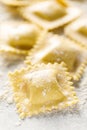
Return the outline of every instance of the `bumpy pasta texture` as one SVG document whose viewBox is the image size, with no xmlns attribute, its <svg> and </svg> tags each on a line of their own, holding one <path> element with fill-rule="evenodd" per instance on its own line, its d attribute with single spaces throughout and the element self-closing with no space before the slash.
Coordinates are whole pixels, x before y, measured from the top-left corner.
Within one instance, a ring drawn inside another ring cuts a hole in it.
<svg viewBox="0 0 87 130">
<path fill-rule="evenodd" d="M 40 113 L 45 113 L 54 110 L 60 110 L 67 107 L 77 103 L 78 101 L 76 94 L 74 91 L 74 87 L 72 85 L 71 78 L 68 73 L 66 68 L 64 67 L 64 63 L 59 64 L 55 63 L 56 64 L 40 64 L 35 66 L 31 66 L 25 69 L 18 71 L 9 74 L 10 78 L 10 82 L 11 82 L 14 94 L 14 100 L 15 100 L 18 112 L 19 113 L 21 118 L 25 118 L 24 117 L 36 115 Z"/>
</svg>

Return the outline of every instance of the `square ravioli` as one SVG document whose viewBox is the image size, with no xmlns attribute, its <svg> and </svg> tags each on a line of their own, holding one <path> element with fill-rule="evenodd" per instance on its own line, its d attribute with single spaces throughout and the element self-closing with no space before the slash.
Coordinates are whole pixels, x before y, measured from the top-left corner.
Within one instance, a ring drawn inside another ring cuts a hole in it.
<svg viewBox="0 0 87 130">
<path fill-rule="evenodd" d="M 7 22 L 2 22 L 0 25 L 0 50 L 1 52 L 5 51 L 3 52 L 13 52 L 19 54 L 24 54 L 24 55 L 28 53 L 28 52 L 37 42 L 41 34 L 40 34 L 42 30 L 37 26 L 31 23 L 30 23 L 23 21 L 19 21 L 15 20 L 15 21 L 12 20 Z"/>
<path fill-rule="evenodd" d="M 85 46 L 87 49 L 87 18 L 82 18 L 84 19 L 79 19 L 74 22 L 65 28 L 65 34 L 72 39 L 75 40 L 75 41 L 83 46 Z"/>
<path fill-rule="evenodd" d="M 65 24 L 66 24 L 79 16 L 81 12 L 80 11 L 79 9 L 75 8 L 70 6 L 64 7 L 61 2 L 57 2 L 56 0 L 52 1 L 49 0 L 45 1 L 39 2 L 35 4 L 33 4 L 30 6 L 24 7 L 19 9 L 20 12 L 22 16 L 28 20 L 30 20 L 45 29 L 51 30 L 55 28 L 59 27 Z M 74 9 L 74 14 L 73 12 Z M 63 0 L 59 0 L 61 1 Z"/>
<path fill-rule="evenodd" d="M 28 68 L 23 69 L 19 71 L 14 72 L 9 74 L 11 84 L 13 89 L 14 95 L 14 101 L 16 102 L 16 106 L 21 118 L 23 118 L 29 116 L 37 115 L 41 113 L 45 113 L 54 110 L 62 110 L 62 109 L 77 103 L 78 102 L 78 98 L 76 97 L 76 93 L 74 92 L 74 88 L 72 85 L 71 78 L 68 73 L 66 67 L 64 67 L 64 63 L 59 64 L 55 63 L 56 64 L 40 64 L 33 66 L 28 66 Z"/>
<path fill-rule="evenodd" d="M 87 62 L 87 50 L 83 47 L 68 39 L 67 38 L 56 35 L 49 33 L 44 35 L 43 40 L 40 40 L 38 44 L 33 48 L 29 54 L 29 55 L 26 59 L 25 63 L 27 64 L 31 64 L 33 65 L 37 63 L 53 63 L 55 62 L 60 63 L 61 61 L 65 62 L 66 66 L 67 64 L 68 69 L 74 80 L 79 80 L 81 77 L 86 66 Z"/>
</svg>

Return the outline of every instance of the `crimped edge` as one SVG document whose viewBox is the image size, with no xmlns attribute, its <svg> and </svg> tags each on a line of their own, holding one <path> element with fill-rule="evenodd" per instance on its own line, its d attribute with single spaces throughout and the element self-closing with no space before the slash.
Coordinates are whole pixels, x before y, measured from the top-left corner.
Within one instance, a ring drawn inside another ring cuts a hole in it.
<svg viewBox="0 0 87 130">
<path fill-rule="evenodd" d="M 68 98 L 66 102 L 64 101 L 65 102 L 61 102 L 64 103 L 65 104 L 61 106 L 61 103 L 60 104 L 60 105 L 52 107 L 54 108 L 47 109 L 44 111 L 40 110 L 39 112 L 35 112 L 33 115 L 29 115 L 29 113 L 24 113 L 22 110 L 19 102 L 20 102 L 19 96 L 20 95 L 15 92 L 14 93 L 14 100 L 16 104 L 17 110 L 17 111 L 19 114 L 21 119 L 23 119 L 28 116 L 30 117 L 36 115 L 41 114 L 42 112 L 42 114 L 51 112 L 53 109 L 55 111 L 57 108 L 58 110 L 59 111 L 66 108 L 67 107 L 74 105 L 77 103 L 78 103 L 78 99 L 74 90 L 72 79 L 70 75 L 67 71 L 67 68 L 64 66 L 66 66 L 64 62 L 60 63 L 62 64 L 59 64 L 62 68 L 63 67 L 64 70 L 67 77 L 67 87 L 69 92 L 67 93 L 69 93 L 68 97 L 69 95 L 72 99 L 73 100 L 68 102 Z M 28 68 L 24 68 L 20 70 L 17 70 L 13 73 L 9 73 L 9 78 L 11 78 L 13 76 L 15 75 L 13 74 L 17 75 L 22 72 L 23 73 L 29 69 L 29 70 L 32 69 L 33 69 L 44 66 L 48 66 L 48 68 L 51 66 L 58 66 L 58 64 L 59 63 L 50 64 L 52 63 L 46 64 L 42 64 L 44 63 L 33 66 L 28 66 Z M 15 84 L 13 83 L 10 84 L 15 87 Z"/>
<path fill-rule="evenodd" d="M 71 72 L 71 75 L 74 81 L 79 81 L 81 79 L 82 75 L 84 72 L 87 65 L 87 58 L 84 58 L 84 60 L 78 69 L 73 75 Z M 86 51 L 86 48 L 80 44 L 78 44 L 74 41 L 69 38 L 68 38 L 65 36 L 64 36 L 66 40 L 71 42 L 73 45 L 73 43 L 77 45 L 81 48 L 82 48 L 82 50 Z M 66 66 L 67 66 L 67 65 L 66 64 Z"/>
<path fill-rule="evenodd" d="M 82 75 L 83 74 L 85 69 L 87 65 L 87 60 L 86 57 L 78 69 L 74 74 L 71 74 L 74 81 L 79 81 L 81 79 Z M 86 47 L 84 46 L 81 45 L 83 44 L 78 44 L 74 41 L 69 38 L 65 37 L 66 39 L 67 40 L 71 42 L 72 45 L 73 43 L 76 44 L 86 51 Z"/>
<path fill-rule="evenodd" d="M 87 58 L 81 65 L 76 73 L 77 74 L 75 74 L 72 76 L 74 81 L 79 81 L 81 78 L 84 72 L 87 65 Z"/>
<path fill-rule="evenodd" d="M 36 50 L 38 50 L 39 47 L 43 41 L 47 34 L 47 32 L 45 32 L 45 35 L 44 33 L 43 38 L 38 41 L 38 45 L 37 43 L 34 47 L 29 53 L 24 62 L 25 62 L 26 65 L 34 65 L 31 60 L 32 60 L 32 55 L 35 54 Z M 87 65 L 87 59 L 84 59 L 84 60 L 75 73 L 72 74 L 73 73 L 69 73 L 72 75 L 73 80 L 75 81 L 79 81 L 82 76 L 82 74 L 83 74 L 85 69 Z M 70 41 L 72 45 L 73 43 L 76 44 L 75 42 L 66 37 L 63 37 L 59 36 L 60 39 L 61 37 L 64 41 L 64 39 L 68 41 L 69 42 Z M 77 44 L 79 46 L 82 48 L 86 51 L 86 48 L 82 46 Z M 40 61 L 36 62 L 39 63 L 40 63 Z M 57 35 L 56 33 L 55 36 Z M 51 32 L 50 34 L 52 34 Z M 66 64 L 66 66 L 67 66 L 67 65 Z"/>
<path fill-rule="evenodd" d="M 43 42 L 48 32 L 47 30 L 43 30 L 45 31 L 41 34 L 41 38 L 40 36 L 37 42 L 37 44 L 35 44 L 33 48 L 29 51 L 28 55 L 25 60 L 24 63 L 27 65 L 32 64 L 33 65 L 31 61 L 32 57 L 32 54 L 36 52 L 36 51 L 39 47 L 42 43 L 43 45 Z"/>
</svg>

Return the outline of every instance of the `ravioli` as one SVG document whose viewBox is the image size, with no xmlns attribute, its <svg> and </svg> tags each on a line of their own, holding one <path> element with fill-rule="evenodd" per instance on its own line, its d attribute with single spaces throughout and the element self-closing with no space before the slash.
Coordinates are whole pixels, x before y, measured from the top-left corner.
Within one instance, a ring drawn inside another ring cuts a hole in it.
<svg viewBox="0 0 87 130">
<path fill-rule="evenodd" d="M 14 100 L 16 103 L 17 110 L 20 115 L 21 119 L 22 118 L 29 116 L 37 115 L 41 113 L 45 113 L 54 110 L 62 110 L 62 109 L 77 103 L 78 102 L 78 98 L 76 97 L 76 93 L 74 92 L 74 88 L 72 85 L 71 78 L 66 70 L 65 66 L 64 68 L 64 63 L 59 64 L 55 63 L 56 64 L 41 64 L 33 66 L 28 66 L 28 68 L 24 69 L 22 69 L 13 73 L 10 73 L 9 75 L 11 84 L 13 89 L 14 95 Z"/>
<path fill-rule="evenodd" d="M 25 63 L 27 64 L 31 64 L 33 65 L 38 63 L 42 63 L 42 62 L 47 64 L 48 63 L 53 63 L 58 62 L 56 63 L 61 63 L 61 61 L 65 62 L 67 66 L 70 73 L 75 81 L 79 80 L 81 77 L 83 73 L 85 67 L 87 63 L 87 50 L 79 45 L 64 37 L 62 37 L 48 33 L 48 35 L 46 34 L 43 38 L 43 40 L 39 41 L 38 45 L 37 45 L 33 48 L 29 54 L 29 55 L 26 59 Z"/>
<path fill-rule="evenodd" d="M 63 10 L 63 6 L 62 8 L 61 6 L 56 4 L 56 6 L 52 6 L 54 5 L 50 2 L 41 2 L 41 3 L 34 6 L 30 9 L 31 12 L 32 10 L 34 14 L 43 19 L 49 21 L 53 21 L 64 16 L 65 14 L 66 16 L 66 10 Z"/>
<path fill-rule="evenodd" d="M 37 24 L 38 26 L 38 24 L 43 28 L 48 30 L 52 30 L 53 29 L 61 26 L 67 23 L 68 23 L 79 16 L 81 12 L 80 11 L 80 10 L 76 8 L 69 6 L 71 7 L 64 7 L 61 3 L 60 5 L 60 1 L 59 4 L 56 0 L 52 1 L 50 1 L 46 0 L 48 1 L 37 2 L 36 4 L 32 4 L 31 6 L 24 7 L 19 9 L 20 12 L 22 16 L 28 20 L 29 20 Z M 74 9 L 74 14 L 73 12 Z"/>
<path fill-rule="evenodd" d="M 0 51 L 5 51 L 5 50 L 9 52 L 13 51 L 13 52 L 17 53 L 17 52 L 21 54 L 21 53 L 25 53 L 25 55 L 28 51 L 29 50 L 36 44 L 39 38 L 41 31 L 39 27 L 31 23 L 26 22 L 22 21 L 7 21 L 9 22 L 4 22 L 0 24 L 0 41 L 1 39 L 0 47 Z"/>
<path fill-rule="evenodd" d="M 85 47 L 87 48 L 87 19 L 85 18 L 81 19 L 79 19 L 74 22 L 65 28 L 65 32 L 66 36 L 70 37 L 71 39 L 75 41 L 79 44 L 80 44 Z"/>
</svg>

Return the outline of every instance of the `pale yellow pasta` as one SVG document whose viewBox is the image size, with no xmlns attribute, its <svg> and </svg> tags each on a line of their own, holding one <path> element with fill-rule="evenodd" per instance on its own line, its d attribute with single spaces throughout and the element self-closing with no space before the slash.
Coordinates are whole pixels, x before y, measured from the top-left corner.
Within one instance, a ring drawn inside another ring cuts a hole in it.
<svg viewBox="0 0 87 130">
<path fill-rule="evenodd" d="M 41 34 L 41 29 L 37 26 L 31 23 L 26 22 L 22 21 L 7 21 L 9 22 L 4 22 L 0 24 L 0 42 L 1 40 L 0 47 L 0 51 L 3 51 L 8 50 L 8 52 L 13 51 L 16 53 L 18 50 L 20 53 L 25 52 L 25 53 L 34 46 L 37 42 Z"/>
<path fill-rule="evenodd" d="M 85 18 L 81 19 L 79 19 L 74 22 L 65 28 L 65 34 L 70 38 L 75 41 L 79 44 L 81 44 L 81 45 L 86 47 L 87 49 L 87 19 Z"/>
<path fill-rule="evenodd" d="M 60 110 L 67 107 L 77 103 L 78 101 L 76 94 L 74 91 L 74 87 L 72 85 L 71 78 L 66 70 L 65 66 L 64 68 L 64 63 L 59 64 L 55 63 L 57 64 L 51 64 L 45 65 L 47 64 L 41 64 L 34 66 L 29 66 L 28 68 L 24 69 L 22 69 L 13 73 L 11 73 L 9 74 L 10 78 L 10 81 L 13 89 L 14 97 L 14 101 L 16 102 L 16 106 L 21 118 L 23 118 L 29 116 L 36 115 L 41 113 L 45 113 L 49 111 L 56 110 Z"/>
<path fill-rule="evenodd" d="M 41 26 L 41 27 L 46 29 L 51 30 L 58 27 L 62 26 L 67 23 L 68 23 L 79 16 L 81 12 L 80 11 L 79 9 L 69 6 L 65 7 L 64 7 L 61 2 L 61 5 L 60 2 L 55 1 L 57 0 L 51 1 L 53 0 L 47 0 L 45 1 L 39 2 L 35 4 L 33 4 L 30 6 L 24 7 L 19 9 L 22 16 L 28 20 L 30 20 L 35 23 Z"/>
<path fill-rule="evenodd" d="M 72 76 L 74 80 L 79 80 L 81 77 L 83 73 L 83 71 L 87 63 L 87 50 L 79 45 L 64 37 L 60 37 L 57 35 L 50 34 L 46 34 L 43 39 L 44 40 L 41 40 L 39 44 L 32 49 L 27 58 L 26 61 L 27 64 L 31 64 L 35 65 L 34 64 L 43 62 L 44 63 L 56 63 L 54 62 L 61 63 L 59 62 L 64 61 L 66 64 L 70 73 Z"/>
</svg>

